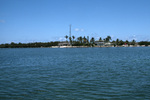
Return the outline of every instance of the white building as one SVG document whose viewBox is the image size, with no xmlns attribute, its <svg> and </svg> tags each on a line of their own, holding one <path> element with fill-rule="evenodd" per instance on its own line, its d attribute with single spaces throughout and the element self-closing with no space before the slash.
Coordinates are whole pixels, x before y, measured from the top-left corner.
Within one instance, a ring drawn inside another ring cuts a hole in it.
<svg viewBox="0 0 150 100">
<path fill-rule="evenodd" d="M 66 41 L 58 43 L 58 46 L 71 46 L 69 42 L 64 42 Z"/>
</svg>

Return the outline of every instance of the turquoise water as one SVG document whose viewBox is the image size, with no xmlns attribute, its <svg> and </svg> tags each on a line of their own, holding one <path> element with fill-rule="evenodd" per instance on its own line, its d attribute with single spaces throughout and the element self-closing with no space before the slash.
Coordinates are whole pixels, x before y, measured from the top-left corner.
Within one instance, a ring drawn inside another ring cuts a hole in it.
<svg viewBox="0 0 150 100">
<path fill-rule="evenodd" d="M 97 99 L 106 100 L 120 100 L 134 100 L 132 99 L 140 100 L 144 100 L 150 99 L 150 47 L 131 47 L 125 48 L 120 48 L 28 48 L 6 49 L 0 49 L 0 99 L 10 99 L 14 100 L 18 99 L 35 100 L 39 99 L 40 100 L 46 99 L 55 100 L 93 100 Z"/>
</svg>

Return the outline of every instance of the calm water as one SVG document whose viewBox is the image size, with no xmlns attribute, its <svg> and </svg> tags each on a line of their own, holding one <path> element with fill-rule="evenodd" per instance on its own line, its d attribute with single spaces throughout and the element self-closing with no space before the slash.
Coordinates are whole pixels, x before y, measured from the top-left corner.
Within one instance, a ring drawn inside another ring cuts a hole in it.
<svg viewBox="0 0 150 100">
<path fill-rule="evenodd" d="M 133 99 L 140 100 L 146 100 L 150 99 L 150 47 L 136 47 L 130 48 L 131 47 L 127 48 L 29 48 L 7 49 L 0 49 L 0 99 L 27 99 L 25 100 L 35 99 L 35 100 L 39 99 L 64 100 L 62 99 L 69 100 L 73 99 L 76 100 L 92 100 L 99 99 L 110 100 L 108 99 L 120 100 L 118 99 L 125 100 Z"/>
</svg>

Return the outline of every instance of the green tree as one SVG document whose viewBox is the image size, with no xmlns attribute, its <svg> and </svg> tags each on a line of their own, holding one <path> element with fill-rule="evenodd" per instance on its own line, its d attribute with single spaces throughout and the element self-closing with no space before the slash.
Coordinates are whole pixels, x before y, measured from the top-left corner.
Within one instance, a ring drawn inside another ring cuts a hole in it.
<svg viewBox="0 0 150 100">
<path fill-rule="evenodd" d="M 107 36 L 106 38 L 106 42 L 110 42 L 111 38 L 111 36 Z"/>
<path fill-rule="evenodd" d="M 74 42 L 75 37 L 76 36 L 72 36 Z"/>
<path fill-rule="evenodd" d="M 131 45 L 135 45 L 136 41 L 133 39 L 131 43 Z"/>
<path fill-rule="evenodd" d="M 72 36 L 73 41 L 73 45 L 74 43 L 75 36 Z"/>
<path fill-rule="evenodd" d="M 72 45 L 72 39 L 73 38 L 69 37 L 70 44 Z"/>
<path fill-rule="evenodd" d="M 99 42 L 103 41 L 102 40 L 101 36 L 99 39 Z"/>
<path fill-rule="evenodd" d="M 10 45 L 12 49 L 13 48 L 16 48 L 17 46 L 17 44 L 13 42 L 12 41 Z"/>
<path fill-rule="evenodd" d="M 85 36 L 83 38 L 83 43 L 87 43 L 87 40 Z"/>
<path fill-rule="evenodd" d="M 148 46 L 149 44 L 150 46 L 150 42 L 146 41 L 142 41 L 137 44 L 142 45 Z"/>
<path fill-rule="evenodd" d="M 65 39 L 66 37 L 66 41 L 67 43 L 68 36 L 66 34 Z"/>
<path fill-rule="evenodd" d="M 123 45 L 124 43 L 121 39 L 119 42 L 119 45 Z"/>
<path fill-rule="evenodd" d="M 11 42 L 11 45 L 15 45 L 15 43 L 13 42 Z"/>
<path fill-rule="evenodd" d="M 90 41 L 93 45 L 94 44 L 95 40 L 93 36 Z"/>
<path fill-rule="evenodd" d="M 116 45 L 119 45 L 119 39 L 116 39 Z"/>
<path fill-rule="evenodd" d="M 124 42 L 128 45 L 129 45 L 129 41 L 127 40 Z"/>
<path fill-rule="evenodd" d="M 81 43 L 82 43 L 82 39 L 83 40 L 81 36 L 76 39 Z"/>
<path fill-rule="evenodd" d="M 116 41 L 113 40 L 111 43 L 115 46 L 114 47 L 116 46 Z"/>
</svg>

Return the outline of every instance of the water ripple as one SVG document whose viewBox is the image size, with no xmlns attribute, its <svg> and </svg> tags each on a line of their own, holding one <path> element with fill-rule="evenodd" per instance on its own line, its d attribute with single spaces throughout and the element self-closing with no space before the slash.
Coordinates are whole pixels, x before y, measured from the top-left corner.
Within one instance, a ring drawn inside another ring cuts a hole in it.
<svg viewBox="0 0 150 100">
<path fill-rule="evenodd" d="M 99 99 L 104 100 L 115 99 L 140 99 L 145 100 L 150 98 L 150 62 L 150 48 L 66 48 L 62 49 L 42 48 L 30 48 L 28 49 L 0 49 L 0 99 L 32 99 L 49 99 L 60 100 L 64 99 L 71 100 L 77 99 L 81 100 L 83 99 L 88 100 Z"/>
</svg>

